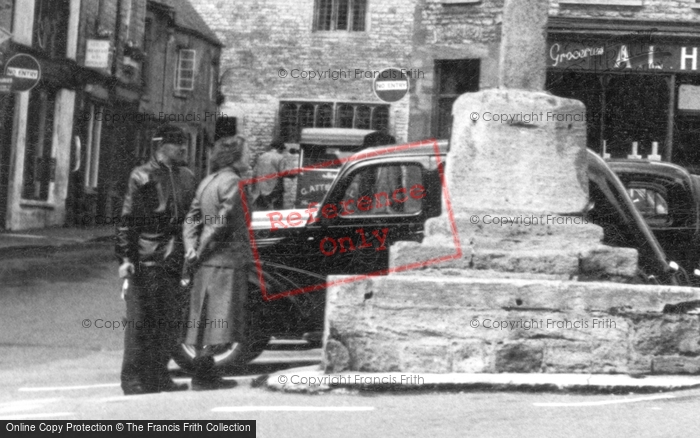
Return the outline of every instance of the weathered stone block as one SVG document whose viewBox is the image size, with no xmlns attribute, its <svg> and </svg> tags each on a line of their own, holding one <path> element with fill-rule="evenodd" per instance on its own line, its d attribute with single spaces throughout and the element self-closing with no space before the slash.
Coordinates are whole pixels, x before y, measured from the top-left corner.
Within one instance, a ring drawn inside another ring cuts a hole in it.
<svg viewBox="0 0 700 438">
<path fill-rule="evenodd" d="M 540 342 L 509 342 L 497 347 L 495 354 L 495 372 L 519 372 L 523 373 L 534 372 L 540 372 L 541 367 L 544 354 L 544 345 Z"/>
<path fill-rule="evenodd" d="M 690 315 L 646 315 L 635 318 L 635 329 L 633 345 L 634 349 L 642 354 L 661 355 L 692 355 L 696 356 L 700 354 L 700 323 L 698 316 Z"/>
<path fill-rule="evenodd" d="M 460 342 L 453 342 L 451 348 L 452 363 L 451 368 L 452 372 L 465 373 L 477 373 L 488 372 L 490 367 L 485 342 L 481 340 L 468 340 Z"/>
<path fill-rule="evenodd" d="M 469 194 L 451 199 L 455 212 L 467 212 L 478 210 L 501 212 L 512 211 L 521 214 L 545 214 L 581 212 L 587 203 L 588 181 L 586 176 L 585 123 L 585 106 L 579 101 L 561 98 L 542 92 L 528 92 L 521 90 L 489 89 L 474 93 L 467 93 L 458 98 L 453 107 L 454 122 L 451 141 L 452 147 L 448 156 L 446 178 L 450 192 Z M 542 118 L 527 122 L 523 120 L 503 123 L 485 119 L 484 114 L 542 114 Z M 545 167 L 546 172 L 532 172 Z"/>
<path fill-rule="evenodd" d="M 657 356 L 653 358 L 652 370 L 653 374 L 700 374 L 700 358 L 696 357 L 674 356 Z"/>
</svg>

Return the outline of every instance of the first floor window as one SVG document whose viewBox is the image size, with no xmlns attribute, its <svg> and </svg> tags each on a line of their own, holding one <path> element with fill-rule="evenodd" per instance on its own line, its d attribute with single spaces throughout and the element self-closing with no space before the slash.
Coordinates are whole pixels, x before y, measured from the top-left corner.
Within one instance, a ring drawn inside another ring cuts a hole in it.
<svg viewBox="0 0 700 438">
<path fill-rule="evenodd" d="M 320 128 L 332 127 L 345 128 L 369 129 L 387 132 L 389 127 L 389 105 L 380 104 L 333 102 L 281 102 L 279 117 L 280 125 L 279 134 L 287 142 L 293 143 L 298 141 L 303 128 L 309 128 L 313 127 Z"/>
<path fill-rule="evenodd" d="M 337 30 L 350 31 L 364 31 L 365 27 L 367 4 L 367 0 L 316 0 L 315 5 L 314 26 L 314 30 L 321 31 L 333 31 Z"/>
<path fill-rule="evenodd" d="M 176 76 L 176 90 L 181 91 L 189 91 L 194 89 L 195 63 L 195 50 L 185 49 L 181 49 L 179 52 Z"/>
<path fill-rule="evenodd" d="M 42 88 L 31 90 L 27 116 L 26 141 L 24 165 L 23 198 L 33 200 L 47 200 L 49 193 L 49 185 L 55 170 L 55 161 L 52 157 L 52 153 L 56 96 L 56 91 Z"/>
</svg>

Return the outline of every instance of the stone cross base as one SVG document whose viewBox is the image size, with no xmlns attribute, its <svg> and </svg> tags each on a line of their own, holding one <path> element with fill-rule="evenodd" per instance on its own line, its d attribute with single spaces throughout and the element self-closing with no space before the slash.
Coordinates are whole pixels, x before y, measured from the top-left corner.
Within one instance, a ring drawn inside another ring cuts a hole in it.
<svg viewBox="0 0 700 438">
<path fill-rule="evenodd" d="M 626 284 L 637 281 L 637 250 L 603 246 L 601 228 L 584 221 L 582 214 L 588 200 L 587 153 L 585 149 L 585 107 L 580 102 L 522 90 L 487 90 L 463 95 L 453 104 L 454 122 L 445 173 L 455 224 L 443 207 L 443 216 L 427 221 L 423 243 L 400 242 L 390 248 L 391 266 L 398 267 L 456 253 L 454 234 L 459 236 L 463 256 L 440 264 L 330 288 L 326 299 L 326 372 L 351 371 L 451 373 L 539 372 L 560 373 L 652 373 L 700 370 L 700 325 L 696 316 L 662 314 L 664 304 L 700 299 L 700 289 Z"/>
<path fill-rule="evenodd" d="M 664 304 L 700 299 L 700 290 L 692 288 L 528 279 L 491 279 L 397 275 L 371 278 L 360 282 L 331 287 L 328 292 L 325 362 L 326 373 L 350 370 L 371 372 L 480 373 L 510 372 L 667 374 L 700 372 L 700 322 L 697 316 L 661 314 Z"/>
<path fill-rule="evenodd" d="M 638 255 L 635 249 L 610 247 L 600 243 L 603 237 L 602 228 L 587 221 L 584 216 L 541 215 L 487 212 L 475 210 L 469 217 L 458 215 L 455 219 L 455 225 L 459 232 L 463 257 L 416 269 L 451 275 L 478 277 L 491 276 L 504 279 L 504 273 L 516 278 L 520 277 L 580 281 L 610 281 L 632 283 L 641 281 L 637 268 Z M 457 250 L 449 222 L 445 216 L 429 220 L 426 224 L 426 237 L 421 244 L 413 242 L 399 242 L 390 248 L 390 267 L 400 267 L 455 254 Z M 507 224 L 497 225 L 493 222 L 503 222 Z M 415 272 L 405 271 L 409 275 Z"/>
</svg>

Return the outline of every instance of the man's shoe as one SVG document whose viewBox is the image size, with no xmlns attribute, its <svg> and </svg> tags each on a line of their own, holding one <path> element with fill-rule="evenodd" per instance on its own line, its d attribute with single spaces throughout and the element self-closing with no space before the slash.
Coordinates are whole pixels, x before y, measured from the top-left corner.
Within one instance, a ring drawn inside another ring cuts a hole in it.
<svg viewBox="0 0 700 438">
<path fill-rule="evenodd" d="M 188 386 L 185 382 L 180 384 L 168 379 L 167 381 L 160 383 L 158 387 L 159 390 L 165 392 L 170 392 L 183 391 L 188 390 Z"/>
<path fill-rule="evenodd" d="M 140 384 L 129 384 L 122 387 L 124 394 L 128 396 L 130 395 L 138 395 L 156 393 L 159 392 L 153 388 Z"/>
<path fill-rule="evenodd" d="M 214 377 L 203 379 L 195 376 L 192 380 L 192 389 L 196 391 L 211 390 L 225 389 L 229 389 L 233 388 L 237 386 L 237 382 L 234 380 L 225 380 L 219 377 Z"/>
</svg>

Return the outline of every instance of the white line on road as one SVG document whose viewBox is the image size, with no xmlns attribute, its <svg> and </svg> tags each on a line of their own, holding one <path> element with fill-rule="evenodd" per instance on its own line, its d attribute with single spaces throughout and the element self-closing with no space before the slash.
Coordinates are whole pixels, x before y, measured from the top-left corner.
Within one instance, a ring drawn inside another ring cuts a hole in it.
<svg viewBox="0 0 700 438">
<path fill-rule="evenodd" d="M 11 401 L 11 402 L 0 403 L 0 413 L 14 412 L 17 410 L 24 410 L 33 408 L 45 404 L 51 403 L 62 400 L 64 399 L 60 398 L 46 398 L 44 399 L 31 399 Z"/>
<path fill-rule="evenodd" d="M 76 414 L 69 412 L 60 412 L 58 413 L 44 413 L 26 414 L 22 414 L 14 415 L 11 417 L 0 417 L 0 420 L 19 420 L 24 419 L 39 418 L 41 419 L 50 417 L 67 416 L 71 416 Z"/>
<path fill-rule="evenodd" d="M 591 406 L 596 406 L 616 404 L 629 403 L 667 399 L 677 398 L 672 395 L 659 395 L 657 396 L 643 397 L 639 398 L 627 399 L 607 400 L 586 402 L 568 403 L 533 403 L 534 406 L 545 407 L 568 407 Z"/>
<path fill-rule="evenodd" d="M 327 411 L 341 412 L 370 411 L 376 408 L 369 406 L 361 406 L 335 407 L 321 406 L 317 407 L 311 406 L 229 406 L 227 407 L 221 407 L 213 408 L 211 412 L 243 412 L 266 411 L 271 411 L 275 412 L 284 411 L 295 412 L 293 411 L 314 412 L 329 412 Z"/>
<path fill-rule="evenodd" d="M 69 386 L 43 387 L 23 387 L 18 389 L 19 392 L 29 392 L 52 391 L 77 390 L 86 389 L 99 388 L 114 387 L 118 387 L 121 385 L 118 383 L 110 383 L 108 384 L 95 384 L 91 385 Z"/>
</svg>

